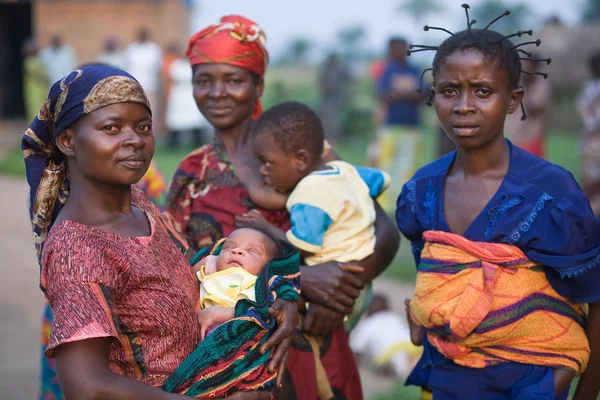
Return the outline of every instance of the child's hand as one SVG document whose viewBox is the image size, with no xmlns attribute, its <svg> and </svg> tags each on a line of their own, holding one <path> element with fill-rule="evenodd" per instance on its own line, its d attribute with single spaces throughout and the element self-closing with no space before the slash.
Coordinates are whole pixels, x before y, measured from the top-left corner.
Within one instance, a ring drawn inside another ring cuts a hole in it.
<svg viewBox="0 0 600 400">
<path fill-rule="evenodd" d="M 239 215 L 235 217 L 236 227 L 239 228 L 257 228 L 268 229 L 271 225 L 261 213 L 258 210 L 254 209 L 240 216 Z"/>
<path fill-rule="evenodd" d="M 211 255 L 207 255 L 209 256 L 204 257 L 201 259 L 195 264 L 194 265 L 192 269 L 195 275 L 198 272 L 204 264 L 205 269 L 204 271 L 205 275 L 209 275 L 215 272 L 216 272 L 217 260 L 217 256 Z"/>
<path fill-rule="evenodd" d="M 235 314 L 233 307 L 212 306 L 201 310 L 198 314 L 198 321 L 200 326 L 201 334 L 201 340 L 204 340 L 207 331 L 208 331 L 215 325 L 223 323 L 229 320 L 234 318 Z"/>
</svg>

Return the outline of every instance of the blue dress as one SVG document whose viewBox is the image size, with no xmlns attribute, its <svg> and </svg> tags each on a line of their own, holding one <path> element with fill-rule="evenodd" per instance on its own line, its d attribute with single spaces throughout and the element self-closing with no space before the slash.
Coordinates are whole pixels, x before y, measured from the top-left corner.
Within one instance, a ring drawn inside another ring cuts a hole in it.
<svg viewBox="0 0 600 400">
<path fill-rule="evenodd" d="M 571 174 L 564 169 L 537 157 L 513 145 L 508 141 L 510 152 L 508 172 L 496 193 L 463 234 L 469 240 L 511 244 L 517 246 L 532 260 L 543 264 L 550 284 L 560 294 L 579 302 L 600 302 L 600 220 L 594 216 L 588 200 Z M 426 387 L 433 391 L 433 399 L 555 399 L 553 368 L 516 363 L 505 363 L 482 369 L 475 369 L 459 366 L 441 354 L 425 340 L 423 356 L 407 380 L 407 384 Z M 445 178 L 456 157 L 456 150 L 421 168 L 403 188 L 397 203 L 396 218 L 399 230 L 411 241 L 414 258 L 418 266 L 423 245 L 422 232 L 430 230 L 451 231 L 444 217 L 443 203 Z M 566 391 L 556 398 L 567 399 Z"/>
</svg>

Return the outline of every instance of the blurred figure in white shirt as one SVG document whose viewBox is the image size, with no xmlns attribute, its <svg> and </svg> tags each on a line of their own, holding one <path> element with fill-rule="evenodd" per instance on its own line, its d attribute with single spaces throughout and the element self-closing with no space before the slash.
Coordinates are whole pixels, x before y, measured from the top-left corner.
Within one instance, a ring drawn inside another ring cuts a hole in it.
<svg viewBox="0 0 600 400">
<path fill-rule="evenodd" d="M 195 147 L 199 147 L 204 144 L 204 134 L 209 128 L 209 124 L 203 115 L 199 112 L 193 96 L 192 74 L 192 70 L 187 59 L 184 54 L 181 54 L 171 62 L 165 74 L 168 81 L 164 83 L 169 86 L 166 113 L 166 125 L 169 135 L 167 144 L 169 148 L 177 148 L 180 144 L 181 135 L 187 133 L 191 134 L 192 138 L 192 142 Z"/>
<path fill-rule="evenodd" d="M 350 336 L 350 346 L 360 363 L 366 362 L 381 373 L 388 373 L 398 378 L 406 378 L 421 355 L 422 347 L 417 347 L 411 343 L 409 327 L 403 318 L 389 308 L 388 300 L 383 295 L 374 294 L 365 318 L 352 332 Z"/>
<path fill-rule="evenodd" d="M 51 38 L 50 44 L 40 51 L 39 57 L 47 72 L 49 82 L 55 82 L 60 80 L 77 67 L 78 61 L 75 52 L 71 46 L 64 44 L 60 35 L 53 35 Z"/>
<path fill-rule="evenodd" d="M 118 38 L 110 36 L 105 39 L 104 47 L 104 51 L 97 56 L 97 62 L 115 67 L 120 69 L 127 70 L 125 55 L 118 49 Z"/>
<path fill-rule="evenodd" d="M 160 110 L 159 100 L 160 82 L 160 70 L 162 63 L 162 50 L 158 44 L 150 40 L 150 35 L 148 29 L 140 29 L 137 36 L 137 40 L 129 45 L 125 52 L 125 70 L 135 77 L 141 85 L 150 103 L 154 117 L 156 112 Z"/>
</svg>

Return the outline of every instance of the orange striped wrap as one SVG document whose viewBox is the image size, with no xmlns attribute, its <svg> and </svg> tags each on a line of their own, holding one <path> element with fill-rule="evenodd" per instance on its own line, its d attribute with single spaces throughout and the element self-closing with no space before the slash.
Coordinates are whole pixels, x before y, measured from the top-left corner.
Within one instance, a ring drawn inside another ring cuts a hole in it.
<svg viewBox="0 0 600 400">
<path fill-rule="evenodd" d="M 515 362 L 554 367 L 566 367 L 580 374 L 585 370 L 590 354 L 589 344 L 585 332 L 585 308 L 558 294 L 550 285 L 541 266 L 529 260 L 521 250 L 514 246 L 503 244 L 470 241 L 458 235 L 436 231 L 424 232 L 425 243 L 417 277 L 415 295 L 410 304 L 411 317 L 426 329 L 429 342 L 446 357 L 461 365 L 474 368 L 482 368 L 504 362 Z"/>
</svg>

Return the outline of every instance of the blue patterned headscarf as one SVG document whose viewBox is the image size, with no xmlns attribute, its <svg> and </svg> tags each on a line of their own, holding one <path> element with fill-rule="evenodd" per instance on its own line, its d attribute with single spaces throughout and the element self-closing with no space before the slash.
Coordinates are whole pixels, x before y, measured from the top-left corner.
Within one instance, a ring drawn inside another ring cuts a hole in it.
<svg viewBox="0 0 600 400">
<path fill-rule="evenodd" d="M 66 159 L 58 149 L 55 142 L 56 137 L 82 117 L 102 107 L 113 104 L 129 102 L 143 104 L 150 110 L 150 106 L 141 86 L 134 78 L 123 70 L 103 65 L 91 65 L 75 70 L 53 85 L 44 104 L 22 138 L 22 148 L 25 162 L 27 179 L 30 186 L 30 215 L 33 227 L 35 247 L 40 261 L 43 243 L 60 210 L 66 202 L 69 194 L 69 182 L 66 166 Z"/>
</svg>

